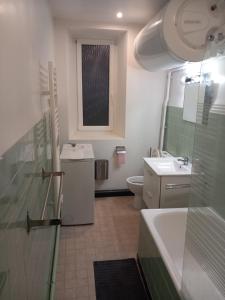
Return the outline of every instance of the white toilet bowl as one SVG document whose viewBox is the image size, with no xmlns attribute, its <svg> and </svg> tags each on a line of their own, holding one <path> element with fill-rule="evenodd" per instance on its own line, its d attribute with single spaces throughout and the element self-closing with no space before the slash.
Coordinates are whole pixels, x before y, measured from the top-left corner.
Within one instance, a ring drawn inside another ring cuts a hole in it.
<svg viewBox="0 0 225 300">
<path fill-rule="evenodd" d="M 127 178 L 127 183 L 129 190 L 135 194 L 134 205 L 135 208 L 140 209 L 142 208 L 143 195 L 144 177 L 145 176 L 135 176 Z"/>
</svg>

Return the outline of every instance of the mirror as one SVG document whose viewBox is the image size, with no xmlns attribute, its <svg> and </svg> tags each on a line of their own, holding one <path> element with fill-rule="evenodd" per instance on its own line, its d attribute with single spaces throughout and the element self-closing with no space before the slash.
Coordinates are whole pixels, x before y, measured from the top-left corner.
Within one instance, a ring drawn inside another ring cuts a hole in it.
<svg viewBox="0 0 225 300">
<path fill-rule="evenodd" d="M 208 73 L 204 73 L 200 79 L 200 75 L 193 77 L 186 77 L 185 82 L 184 98 L 183 107 L 183 120 L 194 123 L 203 124 L 207 124 L 209 112 L 213 103 L 213 100 L 215 97 L 217 86 L 211 79 L 211 75 Z M 202 106 L 198 110 L 198 105 Z"/>
<path fill-rule="evenodd" d="M 165 123 L 164 138 L 163 149 L 174 156 L 187 156 L 191 160 L 193 151 L 195 127 L 197 119 L 197 114 L 199 98 L 200 76 L 200 64 L 196 65 L 186 66 L 185 68 L 172 70 L 169 88 L 168 102 L 167 102 Z"/>
<path fill-rule="evenodd" d="M 193 82 L 187 83 L 186 81 L 185 88 L 184 96 L 183 111 L 183 120 L 194 123 L 196 123 L 197 111 L 198 101 L 199 87 L 199 83 L 197 82 Z"/>
<path fill-rule="evenodd" d="M 218 90 L 219 84 L 225 82 L 225 77 L 221 76 L 219 70 L 219 66 L 212 62 L 211 63 L 206 61 L 205 65 L 201 63 L 197 64 L 191 64 L 187 65 L 183 68 L 172 70 L 170 74 L 169 92 L 167 96 L 166 109 L 166 113 L 165 118 L 162 124 L 162 128 L 164 128 L 163 143 L 162 149 L 174 156 L 187 156 L 192 161 L 192 156 L 194 141 L 195 130 L 196 124 L 204 126 L 208 124 L 209 115 L 212 110 L 217 111 L 219 106 L 217 102 L 219 102 Z"/>
</svg>

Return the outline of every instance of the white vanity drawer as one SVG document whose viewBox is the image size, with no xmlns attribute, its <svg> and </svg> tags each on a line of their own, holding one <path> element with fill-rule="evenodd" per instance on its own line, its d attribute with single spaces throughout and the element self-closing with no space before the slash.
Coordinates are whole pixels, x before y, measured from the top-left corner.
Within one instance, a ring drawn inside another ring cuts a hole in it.
<svg viewBox="0 0 225 300">
<path fill-rule="evenodd" d="M 162 177 L 161 182 L 161 188 L 160 207 L 163 208 L 173 208 L 184 207 L 188 207 L 189 198 L 190 194 L 190 176 L 185 176 L 177 177 L 174 176 L 170 177 Z"/>
</svg>

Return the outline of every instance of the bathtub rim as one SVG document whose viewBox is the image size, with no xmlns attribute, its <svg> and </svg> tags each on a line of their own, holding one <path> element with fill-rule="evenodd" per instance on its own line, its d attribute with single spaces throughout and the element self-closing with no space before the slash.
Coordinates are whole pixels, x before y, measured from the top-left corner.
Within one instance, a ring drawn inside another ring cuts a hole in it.
<svg viewBox="0 0 225 300">
<path fill-rule="evenodd" d="M 187 218 L 188 208 L 170 208 L 168 209 L 145 209 L 141 210 L 141 215 L 147 227 L 150 232 L 161 257 L 173 282 L 176 289 L 179 295 L 181 295 L 182 281 L 182 274 L 181 277 L 178 271 L 174 265 L 173 261 L 167 249 L 163 240 L 160 236 L 155 226 L 154 222 L 155 218 L 161 215 L 166 214 L 182 213 Z M 186 225 L 185 227 L 185 232 L 186 230 Z M 185 237 L 184 239 L 184 244 L 185 242 Z M 183 255 L 184 257 L 184 252 Z"/>
</svg>

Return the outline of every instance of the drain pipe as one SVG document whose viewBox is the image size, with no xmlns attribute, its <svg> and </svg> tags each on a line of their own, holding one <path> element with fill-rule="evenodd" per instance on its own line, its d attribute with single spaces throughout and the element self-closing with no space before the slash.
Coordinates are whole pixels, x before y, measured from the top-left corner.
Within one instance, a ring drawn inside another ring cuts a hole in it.
<svg viewBox="0 0 225 300">
<path fill-rule="evenodd" d="M 163 150 L 164 136 L 165 132 L 166 114 L 167 110 L 167 106 L 169 99 L 170 90 L 171 78 L 172 71 L 169 71 L 167 74 L 166 88 L 165 92 L 164 101 L 162 107 L 161 122 L 160 129 L 159 146 L 159 150 L 161 151 Z"/>
</svg>

